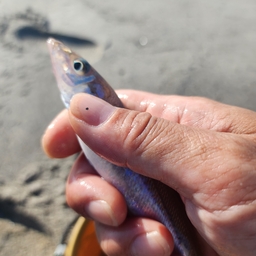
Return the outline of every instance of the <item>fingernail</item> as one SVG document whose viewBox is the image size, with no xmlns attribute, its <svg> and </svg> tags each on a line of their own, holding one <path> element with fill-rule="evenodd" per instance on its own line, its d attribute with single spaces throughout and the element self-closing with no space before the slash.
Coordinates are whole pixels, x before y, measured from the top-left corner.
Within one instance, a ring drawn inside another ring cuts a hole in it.
<svg viewBox="0 0 256 256">
<path fill-rule="evenodd" d="M 111 116 L 115 109 L 115 107 L 114 107 L 108 103 L 94 96 L 87 94 L 77 94 L 72 98 L 70 106 L 70 110 L 73 115 L 77 118 L 89 124 L 90 125 L 97 126 L 104 122 Z"/>
<path fill-rule="evenodd" d="M 157 231 L 153 231 L 145 234 L 140 235 L 136 238 L 132 244 L 131 251 L 133 256 L 139 256 L 137 255 L 144 256 L 154 255 L 163 256 L 169 256 L 171 253 L 170 248 L 167 242 Z"/>
<path fill-rule="evenodd" d="M 87 214 L 95 220 L 96 220 L 104 224 L 115 226 L 119 225 L 114 217 L 113 211 L 107 202 L 103 200 L 94 200 L 96 201 L 91 201 L 85 208 Z"/>
</svg>

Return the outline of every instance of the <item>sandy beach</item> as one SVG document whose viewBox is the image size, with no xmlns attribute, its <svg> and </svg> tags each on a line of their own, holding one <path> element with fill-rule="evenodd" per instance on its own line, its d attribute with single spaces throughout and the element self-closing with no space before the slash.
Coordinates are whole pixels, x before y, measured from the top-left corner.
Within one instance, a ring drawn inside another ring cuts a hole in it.
<svg viewBox="0 0 256 256">
<path fill-rule="evenodd" d="M 61 40 L 86 58 L 115 89 L 122 88 L 137 89 L 162 94 L 174 94 L 205 97 L 256 111 L 256 34 L 255 1 L 249 0 L 245 2 L 239 1 L 227 2 L 218 0 L 213 2 L 168 0 L 154 1 L 149 0 L 118 2 L 113 0 L 105 1 L 54 0 L 36 1 L 22 0 L 18 2 L 2 0 L 0 6 L 0 133 L 0 255 L 41 256 L 52 255 L 66 226 L 76 215 L 67 205 L 65 199 L 65 181 L 75 156 L 65 159 L 56 160 L 47 158 L 42 151 L 40 142 L 42 134 L 49 123 L 63 107 L 52 71 L 46 44 L 46 38 L 51 37 Z"/>
</svg>

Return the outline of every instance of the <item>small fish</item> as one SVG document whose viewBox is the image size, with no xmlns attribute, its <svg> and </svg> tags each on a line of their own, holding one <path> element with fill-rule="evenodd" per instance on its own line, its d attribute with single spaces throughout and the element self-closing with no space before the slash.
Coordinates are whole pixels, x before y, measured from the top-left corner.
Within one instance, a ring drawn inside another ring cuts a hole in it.
<svg viewBox="0 0 256 256">
<path fill-rule="evenodd" d="M 160 182 L 138 174 L 127 168 L 117 166 L 108 162 L 89 149 L 82 141 L 79 137 L 77 137 L 84 153 L 91 164 L 99 174 L 101 176 L 120 191 L 125 199 L 130 213 L 135 216 L 150 218 L 158 221 L 165 225 L 173 236 L 175 248 L 171 256 L 201 256 L 200 250 L 195 239 L 196 236 L 195 231 L 186 214 L 184 205 L 178 193 L 164 184 Z M 122 103 L 112 88 L 97 72 L 87 61 L 60 42 L 51 38 L 47 40 L 54 72 L 64 105 L 68 108 L 72 97 L 77 93 L 88 93 L 100 98 L 117 107 L 123 108 Z"/>
</svg>

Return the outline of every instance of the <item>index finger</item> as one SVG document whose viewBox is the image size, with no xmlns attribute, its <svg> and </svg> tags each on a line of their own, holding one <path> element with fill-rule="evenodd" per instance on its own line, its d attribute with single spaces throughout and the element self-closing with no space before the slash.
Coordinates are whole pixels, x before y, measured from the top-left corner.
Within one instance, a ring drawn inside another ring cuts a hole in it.
<svg viewBox="0 0 256 256">
<path fill-rule="evenodd" d="M 118 90 L 117 92 L 119 97 L 120 97 L 126 108 L 133 110 L 144 112 L 149 112 L 151 115 L 169 120 L 173 122 L 189 126 L 197 127 L 201 129 L 211 130 L 221 132 L 226 132 L 240 134 L 254 134 L 256 131 L 256 112 L 246 109 L 217 102 L 216 101 L 201 97 L 193 97 L 173 95 L 160 95 L 141 91 L 129 90 Z"/>
<path fill-rule="evenodd" d="M 47 128 L 42 138 L 42 146 L 44 151 L 49 157 L 56 158 L 64 158 L 76 153 L 81 150 L 75 133 L 69 122 L 68 115 L 68 111 L 65 109 L 56 116 L 55 118 Z"/>
</svg>

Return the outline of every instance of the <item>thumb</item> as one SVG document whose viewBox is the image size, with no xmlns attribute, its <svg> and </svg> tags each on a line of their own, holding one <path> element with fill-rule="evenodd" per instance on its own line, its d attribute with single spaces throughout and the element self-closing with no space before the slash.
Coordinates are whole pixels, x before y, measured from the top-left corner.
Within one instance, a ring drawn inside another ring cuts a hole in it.
<svg viewBox="0 0 256 256">
<path fill-rule="evenodd" d="M 182 196 L 189 197 L 196 190 L 199 182 L 203 182 L 208 178 L 201 174 L 203 170 L 202 165 L 212 166 L 216 161 L 214 153 L 218 155 L 220 150 L 217 150 L 219 141 L 215 136 L 218 133 L 185 126 L 160 118 L 155 117 L 145 112 L 141 112 L 118 108 L 114 107 L 103 100 L 87 94 L 77 94 L 72 98 L 69 112 L 71 125 L 79 137 L 95 152 L 114 164 L 121 166 L 125 166 L 143 175 L 162 181 L 179 192 Z"/>
</svg>

